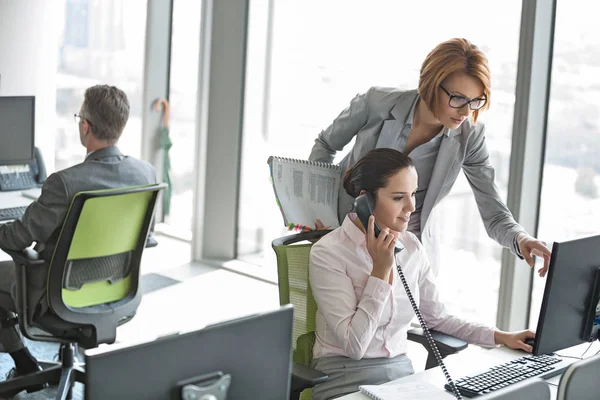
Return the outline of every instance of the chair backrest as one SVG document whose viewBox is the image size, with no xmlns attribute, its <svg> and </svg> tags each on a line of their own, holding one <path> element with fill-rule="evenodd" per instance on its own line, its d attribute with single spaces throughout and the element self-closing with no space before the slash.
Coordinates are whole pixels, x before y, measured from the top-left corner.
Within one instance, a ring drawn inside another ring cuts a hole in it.
<svg viewBox="0 0 600 400">
<path fill-rule="evenodd" d="M 600 355 L 596 355 L 583 360 L 578 361 L 567 368 L 560 379 L 557 396 L 557 400 L 579 400 L 598 399 L 600 396 L 600 385 L 598 381 L 600 377 Z"/>
<path fill-rule="evenodd" d="M 305 365 L 309 364 L 312 358 L 312 346 L 314 342 L 314 335 L 317 306 L 312 294 L 309 282 L 309 257 L 312 243 L 331 231 L 329 230 L 305 232 L 280 238 L 273 241 L 272 245 L 277 257 L 279 296 L 281 305 L 292 303 L 294 307 L 293 330 L 294 362 Z M 309 243 L 299 243 L 309 241 Z"/>
<path fill-rule="evenodd" d="M 153 184 L 143 186 L 82 192 L 76 194 L 72 201 L 60 233 L 49 268 L 47 284 L 47 297 L 50 308 L 61 319 L 72 324 L 92 326 L 93 334 L 88 347 L 115 341 L 118 320 L 134 315 L 141 299 L 139 288 L 139 274 L 141 257 L 150 227 L 158 194 L 167 185 Z"/>
</svg>

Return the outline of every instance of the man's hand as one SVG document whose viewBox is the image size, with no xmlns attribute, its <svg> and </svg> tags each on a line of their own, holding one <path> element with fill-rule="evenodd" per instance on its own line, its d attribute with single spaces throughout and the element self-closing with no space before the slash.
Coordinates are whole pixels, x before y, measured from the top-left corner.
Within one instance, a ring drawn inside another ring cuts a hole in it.
<svg viewBox="0 0 600 400">
<path fill-rule="evenodd" d="M 521 254 L 530 267 L 534 267 L 535 262 L 532 256 L 544 257 L 544 266 L 538 270 L 539 277 L 543 277 L 546 275 L 549 265 L 551 254 L 551 250 L 547 247 L 545 242 L 540 241 L 525 233 L 520 233 L 517 237 L 517 243 Z"/>
<path fill-rule="evenodd" d="M 525 343 L 525 340 L 531 338 L 535 338 L 535 333 L 529 330 L 520 331 L 516 332 L 505 332 L 497 330 L 494 333 L 495 343 L 506 346 L 513 349 L 520 349 L 530 353 L 533 351 L 532 346 Z"/>
</svg>

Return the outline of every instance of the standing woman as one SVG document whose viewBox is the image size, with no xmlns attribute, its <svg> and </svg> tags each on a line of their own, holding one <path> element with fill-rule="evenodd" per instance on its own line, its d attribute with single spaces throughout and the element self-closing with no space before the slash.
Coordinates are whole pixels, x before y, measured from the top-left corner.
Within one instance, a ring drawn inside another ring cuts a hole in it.
<svg viewBox="0 0 600 400">
<path fill-rule="evenodd" d="M 394 148 L 411 157 L 418 173 L 418 189 L 416 195 L 416 209 L 409 222 L 408 231 L 413 233 L 423 242 L 433 264 L 437 267 L 436 252 L 431 240 L 431 226 L 427 224 L 431 211 L 450 191 L 462 167 L 473 191 L 483 223 L 489 236 L 521 258 L 525 258 L 530 267 L 535 266 L 531 254 L 544 257 L 544 266 L 538 271 L 541 277 L 546 274 L 551 252 L 543 243 L 531 236 L 517 223 L 499 195 L 494 180 L 495 173 L 490 161 L 485 139 L 485 127 L 478 119 L 479 114 L 490 106 L 490 72 L 487 59 L 480 49 L 465 39 L 455 38 L 439 44 L 426 57 L 421 68 L 418 90 L 401 90 L 397 88 L 372 87 L 366 93 L 356 96 L 349 105 L 315 141 L 309 160 L 331 163 L 337 151 L 341 150 L 355 137 L 355 145 L 341 163 L 344 170 L 352 166 L 367 152 L 375 148 Z M 339 220 L 343 221 L 346 214 L 351 211 L 353 199 L 341 189 L 339 200 Z M 317 221 L 317 229 L 323 226 Z"/>
</svg>

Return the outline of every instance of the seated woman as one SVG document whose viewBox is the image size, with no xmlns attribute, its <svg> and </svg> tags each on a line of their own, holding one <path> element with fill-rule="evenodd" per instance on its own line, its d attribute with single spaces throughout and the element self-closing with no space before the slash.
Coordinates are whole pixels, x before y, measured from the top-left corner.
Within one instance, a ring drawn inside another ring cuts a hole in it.
<svg viewBox="0 0 600 400">
<path fill-rule="evenodd" d="M 401 267 L 414 297 L 429 328 L 460 338 L 470 343 L 486 346 L 502 345 L 531 352 L 532 348 L 523 341 L 536 335 L 530 331 L 504 332 L 494 328 L 462 320 L 449 314 L 439 298 L 433 273 L 421 244 L 414 234 L 406 231 L 410 215 L 415 209 L 415 193 L 417 189 L 417 174 L 410 158 L 395 149 L 379 148 L 369 152 L 347 171 L 344 178 L 344 187 L 347 193 L 354 198 L 366 192 L 372 193 L 375 201 L 374 216 L 370 218 L 368 227 L 364 227 L 354 212 L 348 214 L 340 227 L 325 236 L 311 248 L 309 273 L 310 283 L 318 308 L 316 319 L 316 342 L 313 349 L 313 367 L 329 375 L 329 380 L 313 389 L 313 400 L 335 398 L 358 390 L 359 385 L 380 384 L 414 373 L 411 362 L 407 355 L 407 333 L 414 313 L 396 270 L 396 262 Z M 394 245 L 398 239 L 406 248 L 394 257 Z M 374 219 L 381 228 L 381 234 L 376 238 L 374 234 Z"/>
</svg>

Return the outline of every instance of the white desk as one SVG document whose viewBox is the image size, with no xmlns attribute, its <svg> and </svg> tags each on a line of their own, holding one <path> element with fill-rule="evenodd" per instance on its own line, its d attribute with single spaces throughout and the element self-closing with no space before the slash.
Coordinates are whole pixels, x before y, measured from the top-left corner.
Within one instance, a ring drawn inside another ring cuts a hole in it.
<svg viewBox="0 0 600 400">
<path fill-rule="evenodd" d="M 22 190 L 16 190 L 18 191 L 0 192 L 0 208 L 5 208 L 25 206 L 29 205 L 33 200 L 22 195 Z"/>
<path fill-rule="evenodd" d="M 502 347 L 487 349 L 471 345 L 469 348 L 457 354 L 448 357 L 444 360 L 448 370 L 453 379 L 458 379 L 468 374 L 480 372 L 485 369 L 526 355 L 524 352 Z M 436 367 L 395 381 L 389 382 L 392 384 L 396 382 L 428 382 L 439 388 L 443 389 L 446 380 L 440 368 Z M 588 348 L 589 344 L 582 344 L 556 353 L 562 355 L 568 355 L 574 357 L 580 357 L 584 352 Z M 358 392 L 341 397 L 340 400 L 369 400 L 369 397 Z M 550 384 L 552 399 L 556 398 L 556 386 L 559 382 L 561 376 L 556 376 L 546 381 Z M 586 354 L 586 358 L 593 355 L 600 349 L 600 342 L 595 342 Z M 565 358 L 569 364 L 578 361 L 575 359 Z"/>
</svg>

